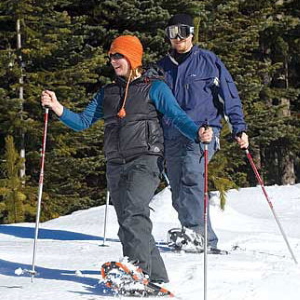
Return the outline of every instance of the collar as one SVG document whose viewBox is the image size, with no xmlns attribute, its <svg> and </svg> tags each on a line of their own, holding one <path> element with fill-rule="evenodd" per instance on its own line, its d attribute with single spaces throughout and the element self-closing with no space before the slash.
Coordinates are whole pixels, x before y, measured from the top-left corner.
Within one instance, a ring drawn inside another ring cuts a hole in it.
<svg viewBox="0 0 300 300">
<path fill-rule="evenodd" d="M 176 55 L 181 55 L 180 53 L 176 52 L 176 50 L 175 49 L 171 49 L 168 54 L 169 59 L 175 64 L 178 65 L 182 63 L 195 52 L 199 49 L 198 46 L 194 45 L 193 46 L 189 52 L 183 53 L 182 52 L 182 56 L 186 55 L 181 62 L 176 60 Z"/>
</svg>

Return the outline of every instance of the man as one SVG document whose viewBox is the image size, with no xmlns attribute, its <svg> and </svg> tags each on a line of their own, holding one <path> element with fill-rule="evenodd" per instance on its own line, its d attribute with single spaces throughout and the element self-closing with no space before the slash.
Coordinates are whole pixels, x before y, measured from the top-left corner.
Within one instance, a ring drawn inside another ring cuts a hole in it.
<svg viewBox="0 0 300 300">
<path fill-rule="evenodd" d="M 228 117 L 232 127 L 234 137 L 241 148 L 248 148 L 248 138 L 241 104 L 236 87 L 230 74 L 219 58 L 213 53 L 193 45 L 194 26 L 191 16 L 186 14 L 176 14 L 169 20 L 166 30 L 166 35 L 171 45 L 171 52 L 158 62 L 159 66 L 165 71 L 165 78 L 175 97 L 181 107 L 202 130 L 208 125 L 213 130 L 213 138 L 208 146 L 209 160 L 219 148 L 219 135 L 221 127 L 220 122 L 224 114 Z M 204 179 L 203 175 L 204 169 L 203 144 L 199 144 L 186 138 L 175 128 L 172 120 L 164 118 L 164 126 L 166 167 L 172 191 L 172 203 L 177 212 L 183 229 L 182 233 L 170 231 L 181 238 L 187 235 L 192 235 L 192 241 L 196 235 L 196 244 L 201 242 L 204 231 L 203 205 L 204 191 Z M 217 247 L 218 239 L 212 227 L 208 215 L 208 243 L 212 253 L 220 253 Z"/>
<path fill-rule="evenodd" d="M 104 119 L 104 150 L 107 163 L 106 173 L 108 186 L 119 224 L 119 230 L 118 234 L 123 247 L 123 256 L 136 263 L 152 283 L 168 282 L 168 275 L 163 261 L 156 246 L 152 233 L 149 204 L 160 181 L 160 176 L 162 169 L 164 146 L 163 133 L 161 125 L 161 114 L 166 115 L 187 139 L 209 141 L 211 136 L 201 131 L 201 135 L 199 128 L 181 109 L 169 88 L 153 69 L 144 72 L 142 65 L 143 48 L 138 37 L 126 35 L 117 37 L 112 43 L 109 52 L 110 63 L 116 73 L 116 81 L 100 89 L 91 102 L 82 113 L 74 113 L 62 105 L 52 91 L 43 91 L 41 98 L 42 105 L 49 106 L 66 125 L 75 130 L 84 130 L 100 119 Z M 116 264 L 106 264 L 103 271 L 112 266 L 116 268 Z"/>
</svg>

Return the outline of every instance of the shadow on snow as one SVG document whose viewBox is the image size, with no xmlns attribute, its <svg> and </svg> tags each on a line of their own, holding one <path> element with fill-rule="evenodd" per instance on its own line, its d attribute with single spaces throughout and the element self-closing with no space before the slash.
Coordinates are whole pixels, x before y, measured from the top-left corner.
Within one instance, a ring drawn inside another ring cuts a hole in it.
<svg viewBox="0 0 300 300">
<path fill-rule="evenodd" d="M 85 234 L 68 231 L 63 230 L 49 229 L 41 229 L 40 227 L 38 238 L 41 239 L 45 239 L 69 241 L 76 240 L 96 240 L 100 241 L 103 240 L 103 237 Z M 27 227 L 12 225 L 0 225 L 0 233 L 3 234 L 10 235 L 21 238 L 34 238 L 35 234 L 35 227 Z M 119 241 L 118 239 L 106 238 L 107 241 L 115 242 Z"/>
<path fill-rule="evenodd" d="M 35 269 L 37 273 L 34 280 L 44 279 L 53 280 L 70 281 L 79 283 L 85 286 L 87 292 L 77 291 L 79 292 L 73 291 L 73 293 L 80 294 L 99 295 L 112 296 L 115 294 L 111 290 L 107 289 L 103 282 L 98 282 L 100 278 L 100 270 L 81 270 L 82 276 L 77 276 L 74 270 L 51 269 L 37 266 Z M 15 274 L 15 270 L 19 268 L 23 270 L 31 270 L 33 266 L 26 264 L 12 262 L 0 259 L 0 274 L 2 275 L 14 277 L 21 277 Z M 21 284 L 19 286 L 15 285 L 9 286 L 0 286 L 0 287 L 13 288 L 22 288 Z M 28 277 L 29 284 L 31 275 L 26 273 L 20 276 L 24 276 Z M 91 275 L 99 275 L 98 278 L 87 277 Z"/>
</svg>

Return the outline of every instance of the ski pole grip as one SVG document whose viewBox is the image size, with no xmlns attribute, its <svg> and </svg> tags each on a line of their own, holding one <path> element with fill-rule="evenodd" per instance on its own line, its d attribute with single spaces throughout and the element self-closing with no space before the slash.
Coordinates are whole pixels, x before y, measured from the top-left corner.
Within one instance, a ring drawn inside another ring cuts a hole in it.
<svg viewBox="0 0 300 300">
<path fill-rule="evenodd" d="M 237 137 L 241 138 L 243 133 L 245 132 L 243 131 L 242 131 L 238 133 L 237 132 L 236 137 Z M 246 147 L 244 147 L 240 149 L 244 150 L 248 150 L 248 148 Z"/>
<path fill-rule="evenodd" d="M 210 126 L 206 123 L 201 126 L 205 129 L 205 132 L 209 127 Z M 208 145 L 211 141 L 207 142 L 202 142 L 204 145 Z"/>
</svg>

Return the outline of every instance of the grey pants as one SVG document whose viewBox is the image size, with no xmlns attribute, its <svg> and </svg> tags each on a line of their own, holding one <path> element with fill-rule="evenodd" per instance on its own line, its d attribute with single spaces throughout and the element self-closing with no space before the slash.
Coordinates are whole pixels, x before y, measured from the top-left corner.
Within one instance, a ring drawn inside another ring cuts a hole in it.
<svg viewBox="0 0 300 300">
<path fill-rule="evenodd" d="M 176 138 L 165 140 L 166 167 L 172 191 L 172 203 L 178 214 L 181 225 L 192 229 L 198 233 L 204 234 L 204 159 L 202 145 L 192 141 L 181 134 L 177 134 Z M 209 214 L 208 215 L 208 242 L 211 247 L 217 247 L 218 239 L 211 225 Z M 214 129 L 214 138 L 208 146 L 209 161 L 219 146 L 218 136 L 219 134 L 218 130 Z"/>
<path fill-rule="evenodd" d="M 151 281 L 158 281 L 169 282 L 166 269 L 152 234 L 152 223 L 150 219 L 150 213 L 149 204 L 160 181 L 160 175 L 162 167 L 162 158 L 157 156 L 145 155 L 124 164 L 107 163 L 107 180 L 112 202 L 114 206 L 117 216 L 119 225 L 119 230 L 118 235 L 123 247 L 123 255 L 128 256 L 130 260 L 137 260 L 139 265 L 150 277 Z"/>
</svg>

